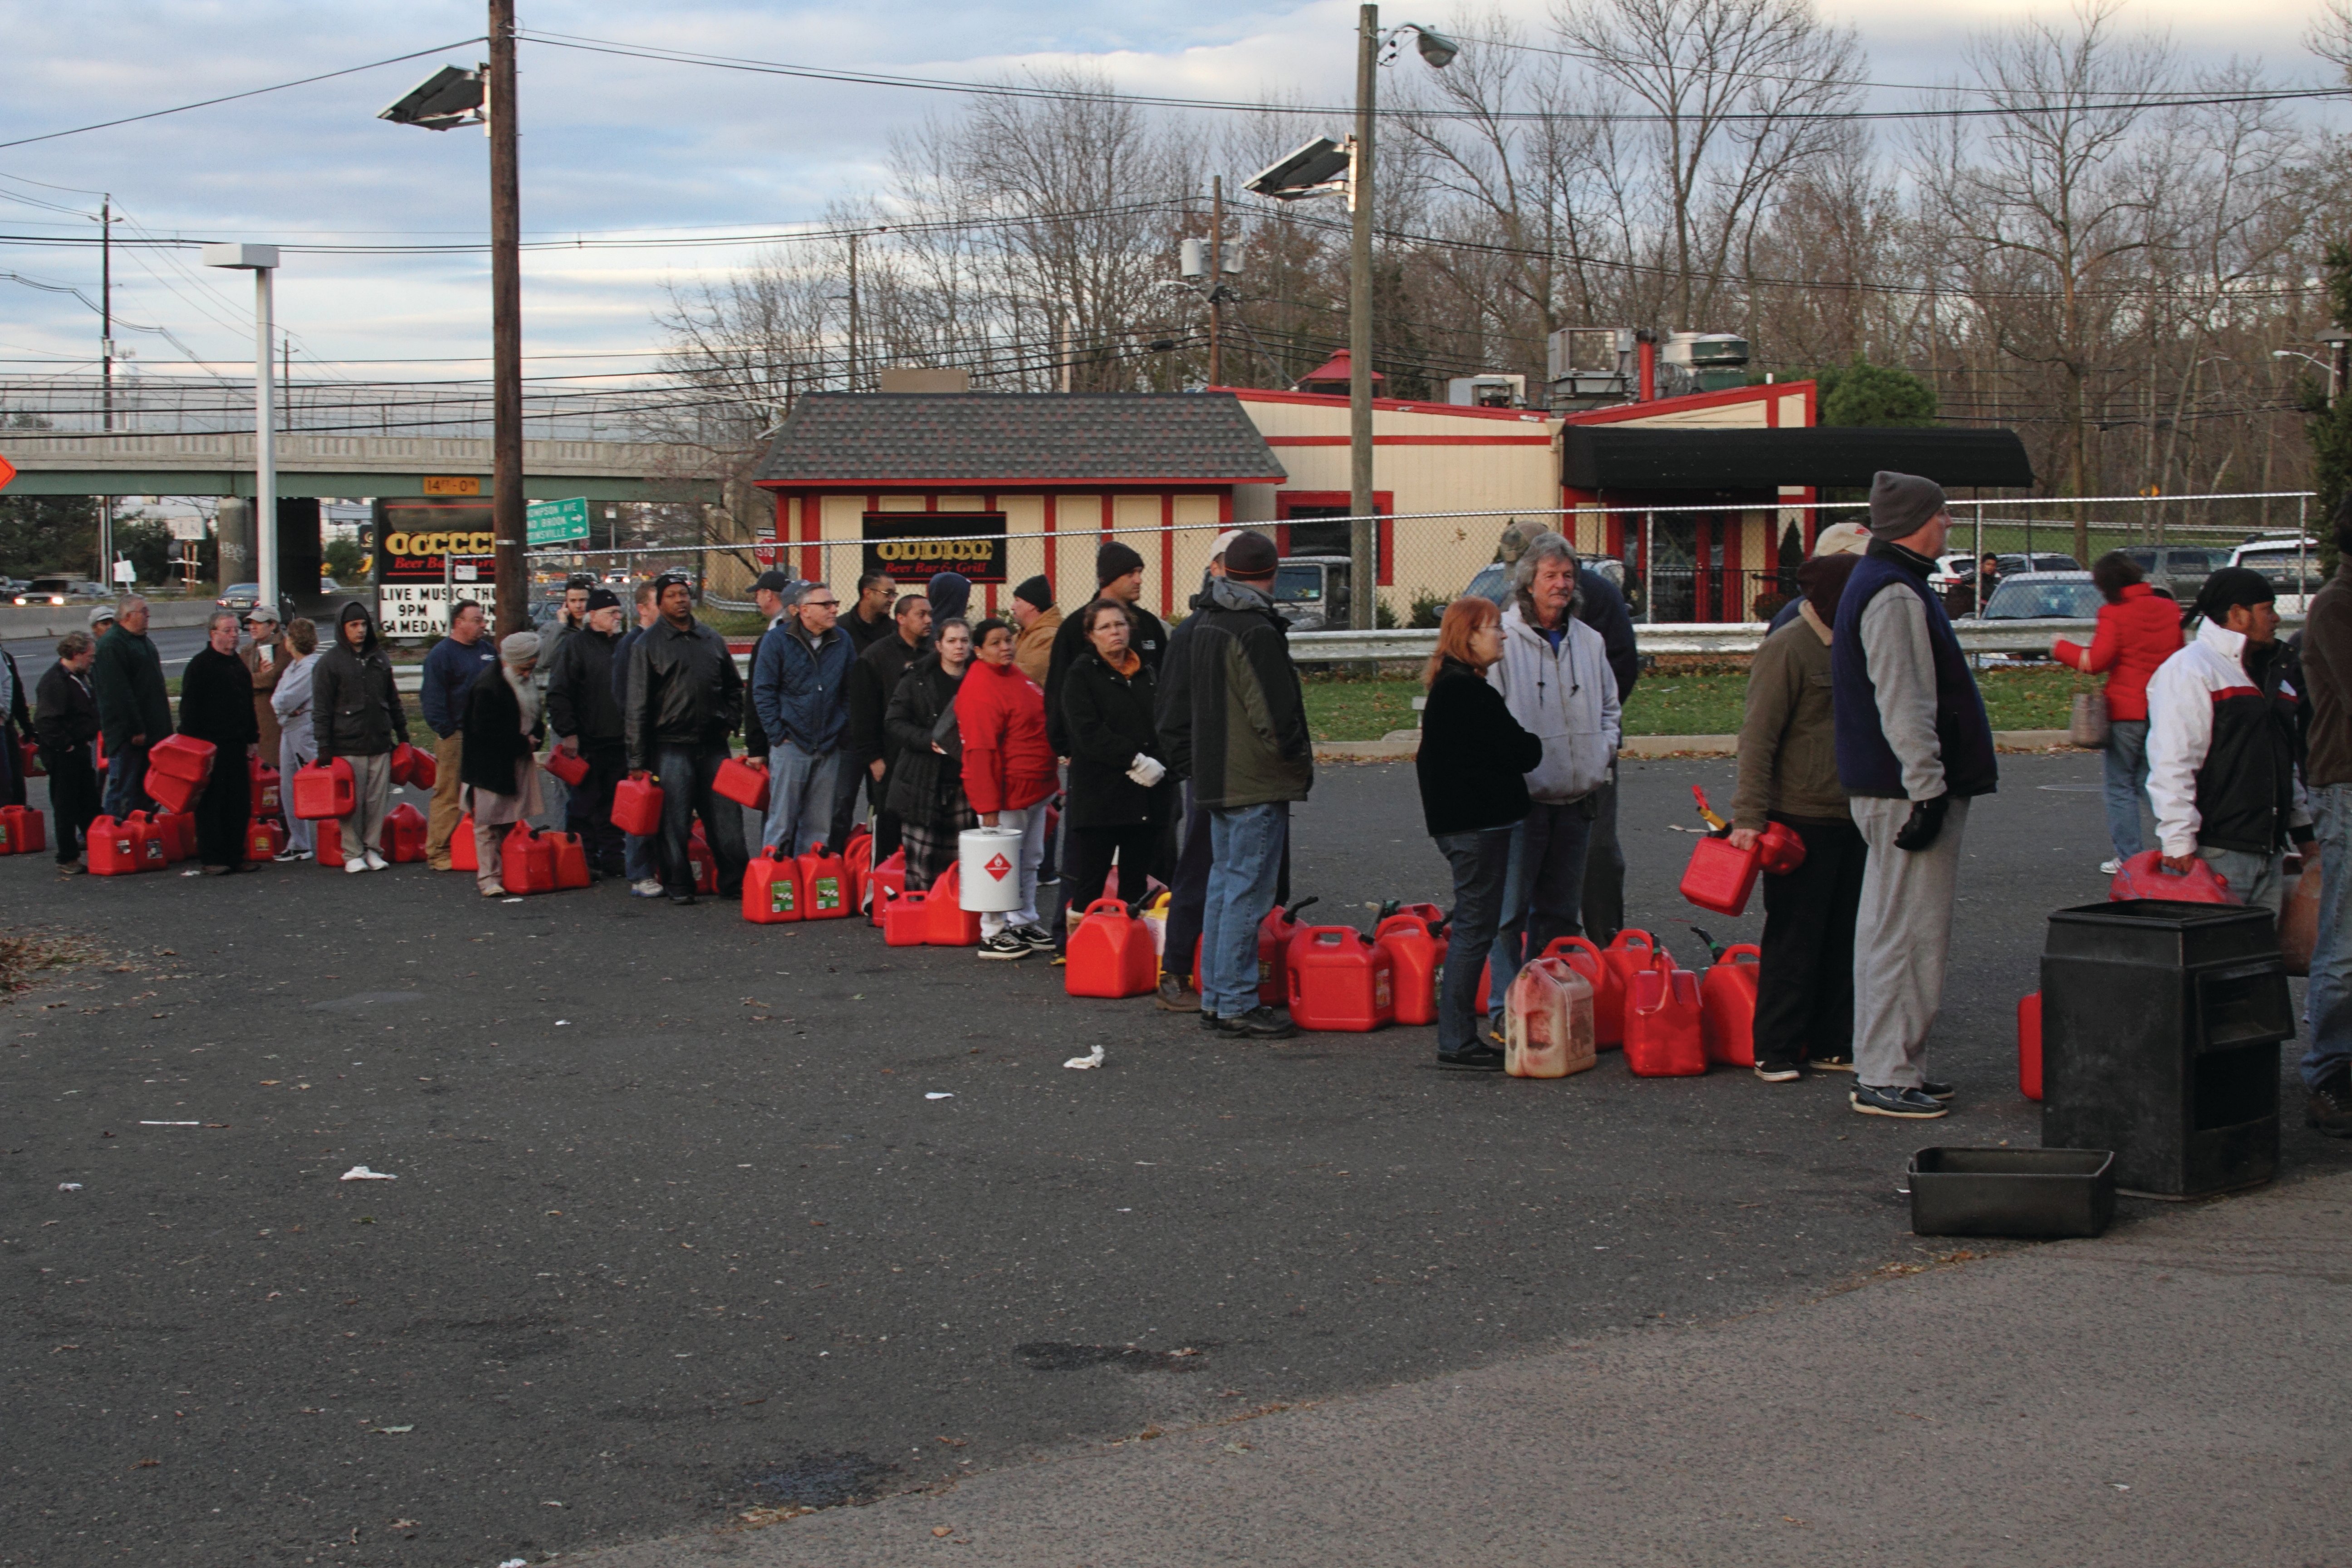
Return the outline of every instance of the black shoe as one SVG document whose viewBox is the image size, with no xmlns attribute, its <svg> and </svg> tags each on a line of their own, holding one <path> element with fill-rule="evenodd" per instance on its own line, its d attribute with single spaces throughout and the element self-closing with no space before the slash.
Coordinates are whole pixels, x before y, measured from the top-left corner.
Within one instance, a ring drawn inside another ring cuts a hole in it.
<svg viewBox="0 0 2352 1568">
<path fill-rule="evenodd" d="M 1226 1029 L 1223 1021 L 1219 1019 L 1215 1014 L 1204 1008 L 1198 1013 L 1199 1026 L 1203 1032 L 1217 1034 L 1231 1032 Z"/>
<path fill-rule="evenodd" d="M 697 896 L 691 892 L 672 894 L 668 896 L 670 904 L 680 907 L 696 905 Z"/>
<path fill-rule="evenodd" d="M 1780 1083 L 1798 1080 L 1801 1076 L 1801 1069 L 1797 1062 L 1784 1058 L 1765 1058 L 1755 1061 L 1753 1068 L 1755 1075 L 1763 1081 Z"/>
<path fill-rule="evenodd" d="M 2326 1135 L 2339 1138 L 2352 1137 L 2352 1071 L 2338 1070 L 2308 1093 L 2306 1107 L 2306 1124 Z"/>
<path fill-rule="evenodd" d="M 1155 1004 L 1159 1009 L 1177 1013 L 1194 1013 L 1200 1010 L 1200 994 L 1185 984 L 1184 976 L 1165 973 L 1160 978 L 1155 994 Z"/>
<path fill-rule="evenodd" d="M 1033 952 L 1055 952 L 1057 944 L 1054 934 L 1042 924 L 1033 923 L 1011 929 L 1009 933 L 1023 942 Z"/>
<path fill-rule="evenodd" d="M 982 940 L 978 948 L 978 957 L 992 960 L 1024 960 L 1032 951 L 1032 947 L 1011 931 L 1007 930 Z"/>
<path fill-rule="evenodd" d="M 1859 1113 L 1901 1119 L 1923 1120 L 1937 1119 L 1948 1115 L 1948 1107 L 1914 1089 L 1892 1087 L 1875 1088 L 1857 1083 L 1850 1091 L 1850 1107 Z"/>
<path fill-rule="evenodd" d="M 1957 1094 L 1956 1085 L 1934 1080 L 1924 1080 L 1919 1087 L 1919 1092 L 1938 1102 L 1949 1102 Z"/>
<path fill-rule="evenodd" d="M 1855 1071 L 1852 1056 L 1848 1054 L 1816 1054 L 1808 1058 L 1805 1064 L 1817 1070 L 1849 1073 Z"/>
<path fill-rule="evenodd" d="M 1484 1042 L 1476 1042 L 1454 1054 L 1439 1050 L 1436 1059 L 1442 1068 L 1481 1071 L 1501 1071 L 1505 1064 L 1505 1053 Z"/>
<path fill-rule="evenodd" d="M 1234 1018 L 1215 1018 L 1212 1026 L 1222 1033 L 1247 1038 L 1263 1039 L 1280 1039 L 1291 1037 L 1298 1032 L 1296 1024 L 1286 1014 L 1268 1005 L 1261 1005 Z"/>
</svg>

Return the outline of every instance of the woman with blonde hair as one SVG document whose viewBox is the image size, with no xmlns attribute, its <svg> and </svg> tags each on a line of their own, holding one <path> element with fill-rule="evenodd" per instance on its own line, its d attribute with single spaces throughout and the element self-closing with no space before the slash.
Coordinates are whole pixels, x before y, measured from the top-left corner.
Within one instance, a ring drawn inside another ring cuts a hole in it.
<svg viewBox="0 0 2352 1568">
<path fill-rule="evenodd" d="M 1521 726 L 1486 675 L 1504 654 L 1499 609 L 1492 600 L 1472 595 L 1451 603 L 1441 624 L 1438 645 L 1423 676 L 1427 691 L 1416 768 L 1427 829 L 1453 869 L 1454 896 L 1440 1002 L 1438 1058 L 1441 1066 L 1499 1071 L 1504 1056 L 1480 1027 L 1476 1006 L 1476 982 L 1498 931 L 1514 828 L 1530 811 L 1525 775 L 1543 760 L 1542 742 Z"/>
</svg>

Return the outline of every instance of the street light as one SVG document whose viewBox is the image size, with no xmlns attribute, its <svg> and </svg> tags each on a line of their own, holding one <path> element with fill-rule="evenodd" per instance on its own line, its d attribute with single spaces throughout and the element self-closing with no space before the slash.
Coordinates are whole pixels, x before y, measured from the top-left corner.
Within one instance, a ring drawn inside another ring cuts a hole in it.
<svg viewBox="0 0 2352 1568">
<path fill-rule="evenodd" d="M 202 259 L 205 266 L 253 271 L 256 280 L 256 343 L 255 397 L 256 416 L 255 548 L 257 559 L 257 604 L 277 609 L 279 604 L 277 517 L 273 349 L 274 327 L 273 273 L 280 262 L 278 246 L 226 242 L 203 246 Z"/>
<path fill-rule="evenodd" d="M 1352 218 L 1349 275 L 1351 619 L 1357 629 L 1371 629 L 1375 619 L 1372 396 L 1372 227 L 1377 67 L 1392 57 L 1403 33 L 1414 33 L 1418 52 L 1432 68 L 1444 68 L 1459 55 L 1458 44 L 1423 25 L 1408 23 L 1384 32 L 1379 26 L 1377 5 L 1360 6 L 1356 131 L 1344 148 L 1319 137 L 1252 179 L 1248 187 L 1276 199 L 1292 200 L 1344 189 Z"/>
<path fill-rule="evenodd" d="M 525 627 L 528 606 L 520 324 L 520 221 L 515 0 L 488 0 L 488 61 L 475 71 L 446 65 L 377 115 L 387 121 L 437 131 L 482 122 L 490 142 L 490 216 L 493 310 L 493 414 L 492 495 L 497 628 L 500 637 Z"/>
</svg>

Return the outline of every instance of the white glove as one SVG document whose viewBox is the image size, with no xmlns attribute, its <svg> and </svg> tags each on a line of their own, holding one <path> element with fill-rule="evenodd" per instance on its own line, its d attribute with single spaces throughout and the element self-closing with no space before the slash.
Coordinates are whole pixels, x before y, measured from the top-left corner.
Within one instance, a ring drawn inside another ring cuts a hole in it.
<svg viewBox="0 0 2352 1568">
<path fill-rule="evenodd" d="M 1126 776 L 1141 786 L 1148 788 L 1153 787 L 1166 776 L 1167 770 L 1165 764 L 1145 754 L 1138 753 L 1127 773 Z"/>
</svg>

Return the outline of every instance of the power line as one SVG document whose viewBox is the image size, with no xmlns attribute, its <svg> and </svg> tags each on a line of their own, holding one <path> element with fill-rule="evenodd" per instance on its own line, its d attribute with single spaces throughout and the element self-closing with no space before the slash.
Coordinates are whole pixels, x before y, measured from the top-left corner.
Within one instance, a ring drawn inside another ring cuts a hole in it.
<svg viewBox="0 0 2352 1568">
<path fill-rule="evenodd" d="M 156 110 L 0 142 L 0 149 L 21 146 L 142 121 L 263 95 L 377 68 L 386 65 L 443 53 L 485 40 L 477 37 L 341 69 Z"/>
</svg>

